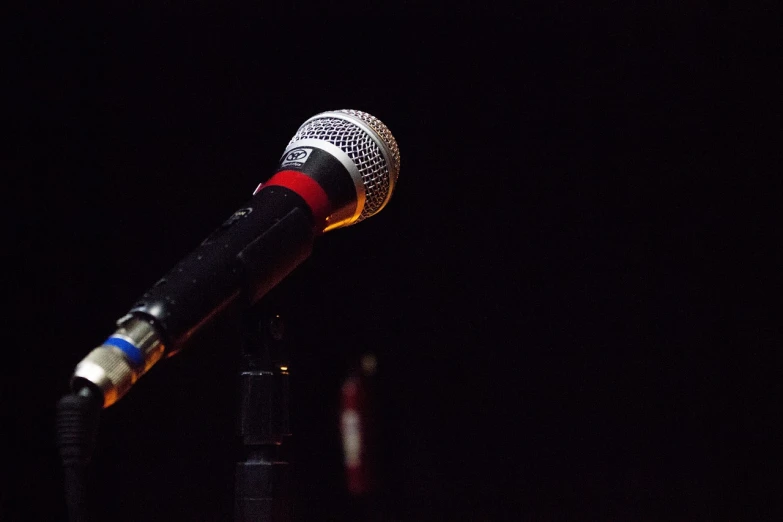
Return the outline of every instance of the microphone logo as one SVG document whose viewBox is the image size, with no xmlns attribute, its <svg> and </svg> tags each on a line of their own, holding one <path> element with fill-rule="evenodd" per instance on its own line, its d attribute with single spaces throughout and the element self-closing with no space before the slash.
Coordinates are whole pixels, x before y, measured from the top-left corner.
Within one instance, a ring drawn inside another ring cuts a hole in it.
<svg viewBox="0 0 783 522">
<path fill-rule="evenodd" d="M 237 221 L 246 216 L 250 214 L 254 210 L 250 207 L 244 208 L 238 210 L 225 222 L 224 222 L 223 226 L 229 226 L 233 224 Z"/>
<path fill-rule="evenodd" d="M 281 164 L 281 167 L 301 167 L 308 159 L 313 149 L 311 148 L 297 148 L 288 152 L 285 156 Z"/>
</svg>

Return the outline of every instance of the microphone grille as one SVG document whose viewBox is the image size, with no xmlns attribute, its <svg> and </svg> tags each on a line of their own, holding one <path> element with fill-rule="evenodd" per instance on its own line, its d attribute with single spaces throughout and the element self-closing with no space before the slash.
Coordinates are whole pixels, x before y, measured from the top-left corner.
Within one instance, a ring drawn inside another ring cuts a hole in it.
<svg viewBox="0 0 783 522">
<path fill-rule="evenodd" d="M 349 156 L 358 169 L 365 191 L 365 204 L 359 217 L 354 224 L 379 212 L 387 203 L 391 196 L 399 174 L 400 162 L 399 148 L 395 139 L 389 130 L 380 120 L 365 112 L 354 110 L 340 110 L 321 113 L 306 121 L 298 130 L 288 144 L 305 139 L 317 139 L 326 141 L 336 146 Z"/>
</svg>

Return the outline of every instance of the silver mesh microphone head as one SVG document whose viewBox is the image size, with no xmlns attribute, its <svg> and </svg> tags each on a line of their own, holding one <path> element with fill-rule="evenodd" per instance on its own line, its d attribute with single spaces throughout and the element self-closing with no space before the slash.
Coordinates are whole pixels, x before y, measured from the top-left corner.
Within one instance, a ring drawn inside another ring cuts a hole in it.
<svg viewBox="0 0 783 522">
<path fill-rule="evenodd" d="M 357 223 L 379 212 L 388 202 L 392 194 L 399 174 L 400 164 L 400 156 L 397 142 L 387 127 L 378 119 L 364 112 L 353 110 L 327 111 L 312 117 L 302 124 L 286 148 L 287 151 L 298 142 L 305 140 L 322 140 L 335 146 L 348 156 L 356 168 L 351 170 L 357 190 L 357 207 L 352 216 L 342 219 L 332 220 L 326 230 Z"/>
</svg>

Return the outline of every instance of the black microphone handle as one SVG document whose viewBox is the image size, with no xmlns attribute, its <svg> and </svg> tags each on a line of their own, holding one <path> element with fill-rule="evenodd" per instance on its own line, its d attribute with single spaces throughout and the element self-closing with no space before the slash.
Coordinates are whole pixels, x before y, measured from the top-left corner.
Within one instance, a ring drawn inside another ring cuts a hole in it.
<svg viewBox="0 0 783 522">
<path fill-rule="evenodd" d="M 261 187 L 247 205 L 236 212 L 219 228 L 145 293 L 118 322 L 116 331 L 78 363 L 71 379 L 71 387 L 76 393 L 86 386 L 103 395 L 105 408 L 115 403 L 158 361 L 181 350 L 192 336 L 204 326 L 213 322 L 234 303 L 240 306 L 251 306 L 309 256 L 315 236 L 332 229 L 354 224 L 380 211 L 390 199 L 399 170 L 399 152 L 394 138 L 382 122 L 362 111 L 326 111 L 309 119 L 300 127 L 281 157 L 276 174 Z"/>
<path fill-rule="evenodd" d="M 193 334 L 214 319 L 238 298 L 245 299 L 248 306 L 261 298 L 310 255 L 315 235 L 311 213 L 303 198 L 290 189 L 279 186 L 269 186 L 261 189 L 247 204 L 236 212 L 142 296 L 132 307 L 129 314 L 149 321 L 161 336 L 168 356 L 179 351 Z"/>
</svg>

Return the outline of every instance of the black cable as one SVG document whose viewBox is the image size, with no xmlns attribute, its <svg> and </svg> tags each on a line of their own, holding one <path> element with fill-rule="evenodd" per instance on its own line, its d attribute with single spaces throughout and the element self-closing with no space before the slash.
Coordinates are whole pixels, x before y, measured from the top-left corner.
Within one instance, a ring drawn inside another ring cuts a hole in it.
<svg viewBox="0 0 783 522">
<path fill-rule="evenodd" d="M 85 522 L 87 518 L 86 510 L 87 492 L 87 470 L 95 445 L 99 418 L 103 403 L 103 396 L 90 386 L 85 386 L 73 393 L 65 396 L 57 403 L 57 443 L 63 463 L 65 494 L 70 522 Z"/>
</svg>

